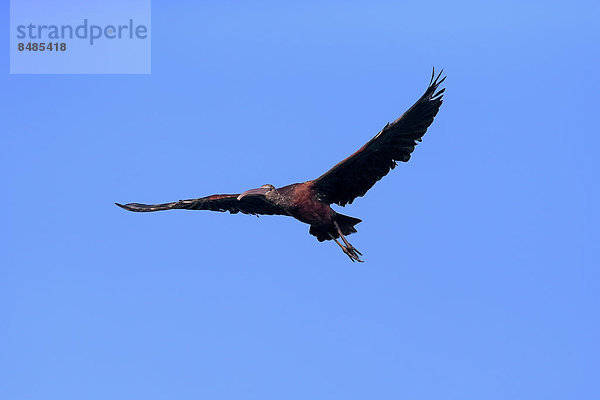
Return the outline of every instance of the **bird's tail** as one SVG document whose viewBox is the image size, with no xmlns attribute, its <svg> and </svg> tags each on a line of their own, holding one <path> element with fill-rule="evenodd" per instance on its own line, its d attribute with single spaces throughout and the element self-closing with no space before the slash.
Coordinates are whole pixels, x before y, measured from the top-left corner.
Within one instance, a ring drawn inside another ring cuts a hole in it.
<svg viewBox="0 0 600 400">
<path fill-rule="evenodd" d="M 337 223 L 341 230 L 343 235 L 349 235 L 353 233 L 357 232 L 356 228 L 353 226 L 363 221 L 360 219 L 348 216 L 341 214 L 336 214 L 334 218 L 335 222 Z M 339 234 L 335 228 L 331 225 L 329 226 L 311 226 L 309 230 L 309 234 L 316 236 L 320 242 L 327 240 L 331 240 L 333 235 L 335 239 L 339 238 Z"/>
<path fill-rule="evenodd" d="M 356 228 L 353 226 L 363 221 L 360 219 L 341 214 L 336 214 L 335 218 L 334 218 L 343 234 L 344 235 L 348 235 L 357 232 Z"/>
</svg>

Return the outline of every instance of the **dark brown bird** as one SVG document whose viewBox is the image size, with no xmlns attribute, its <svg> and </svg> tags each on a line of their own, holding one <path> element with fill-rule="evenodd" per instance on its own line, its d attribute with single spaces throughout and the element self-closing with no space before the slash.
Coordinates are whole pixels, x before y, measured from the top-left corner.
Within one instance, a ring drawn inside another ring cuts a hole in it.
<svg viewBox="0 0 600 400">
<path fill-rule="evenodd" d="M 345 236 L 357 232 L 355 226 L 362 220 L 335 212 L 330 206 L 333 203 L 344 206 L 353 202 L 355 198 L 363 196 L 373 185 L 397 165 L 397 161 L 408 162 L 415 146 L 421 139 L 437 114 L 442 103 L 442 96 L 445 88 L 438 91 L 438 87 L 446 78 L 439 79 L 443 71 L 436 76 L 434 71 L 428 89 L 415 104 L 399 118 L 392 123 L 388 123 L 379 133 L 356 152 L 336 165 L 317 179 L 277 188 L 269 184 L 237 194 L 224 194 L 163 204 L 151 205 L 132 203 L 118 206 L 130 211 L 145 212 L 173 209 L 205 210 L 235 213 L 291 216 L 310 225 L 309 233 L 315 236 L 319 241 L 334 240 L 351 260 L 362 262 L 359 257 L 361 253 L 348 242 Z"/>
</svg>

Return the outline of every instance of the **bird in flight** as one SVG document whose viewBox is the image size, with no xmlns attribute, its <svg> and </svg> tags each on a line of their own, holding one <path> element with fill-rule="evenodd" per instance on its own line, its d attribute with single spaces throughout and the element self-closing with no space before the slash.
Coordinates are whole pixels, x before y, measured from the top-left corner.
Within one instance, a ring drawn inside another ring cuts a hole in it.
<svg viewBox="0 0 600 400">
<path fill-rule="evenodd" d="M 239 194 L 219 194 L 195 199 L 181 200 L 169 203 L 150 205 L 135 203 L 124 204 L 114 203 L 127 210 L 137 212 L 149 212 L 174 209 L 202 210 L 259 215 L 280 215 L 289 216 L 310 225 L 309 233 L 321 241 L 334 240 L 351 260 L 361 262 L 361 253 L 349 243 L 345 236 L 357 232 L 355 225 L 363 220 L 338 213 L 329 206 L 334 203 L 343 206 L 350 204 L 358 197 L 362 197 L 371 187 L 397 165 L 397 161 L 407 162 L 416 146 L 432 123 L 441 106 L 444 89 L 437 90 L 446 77 L 441 78 L 443 70 L 436 76 L 433 71 L 428 88 L 415 104 L 400 117 L 393 122 L 386 125 L 379 133 L 353 154 L 316 179 L 301 183 L 297 183 L 278 188 L 270 184 L 266 184 L 256 189 L 251 189 Z"/>
</svg>

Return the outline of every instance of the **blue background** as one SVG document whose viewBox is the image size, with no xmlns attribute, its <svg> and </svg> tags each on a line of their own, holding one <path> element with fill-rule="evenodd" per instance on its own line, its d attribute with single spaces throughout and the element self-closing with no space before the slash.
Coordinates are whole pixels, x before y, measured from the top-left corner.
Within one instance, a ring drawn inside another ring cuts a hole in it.
<svg viewBox="0 0 600 400">
<path fill-rule="evenodd" d="M 597 2 L 381 3 L 181 2 L 153 2 L 151 76 L 106 76 L 8 75 L 8 50 L 1 79 L 3 200 L 0 308 L 0 398 L 9 399 L 599 399 L 598 174 L 599 7 Z M 182 211 L 134 215 L 116 207 L 113 202 L 160 202 L 246 190 L 269 182 L 278 186 L 314 178 L 355 150 L 406 109 L 424 92 L 433 66 L 445 68 L 447 91 L 443 108 L 409 163 L 401 165 L 343 212 L 364 219 L 350 241 L 365 254 L 365 264 L 351 263 L 334 243 L 318 243 L 303 224 L 288 218 Z"/>
</svg>

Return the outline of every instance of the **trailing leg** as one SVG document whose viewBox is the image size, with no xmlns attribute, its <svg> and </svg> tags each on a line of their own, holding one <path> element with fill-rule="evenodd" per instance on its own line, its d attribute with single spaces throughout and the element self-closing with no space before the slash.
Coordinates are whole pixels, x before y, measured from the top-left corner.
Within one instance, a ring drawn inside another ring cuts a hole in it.
<svg viewBox="0 0 600 400">
<path fill-rule="evenodd" d="M 354 261 L 363 262 L 359 257 L 359 255 L 357 254 L 355 249 L 351 249 L 343 245 L 330 233 L 329 235 L 336 243 L 349 258 L 354 262 Z"/>
<path fill-rule="evenodd" d="M 342 239 L 346 246 L 349 250 L 355 252 L 359 255 L 362 255 L 362 253 L 352 246 L 347 240 L 343 234 L 338 224 L 334 220 L 334 225 L 338 233 Z"/>
</svg>

